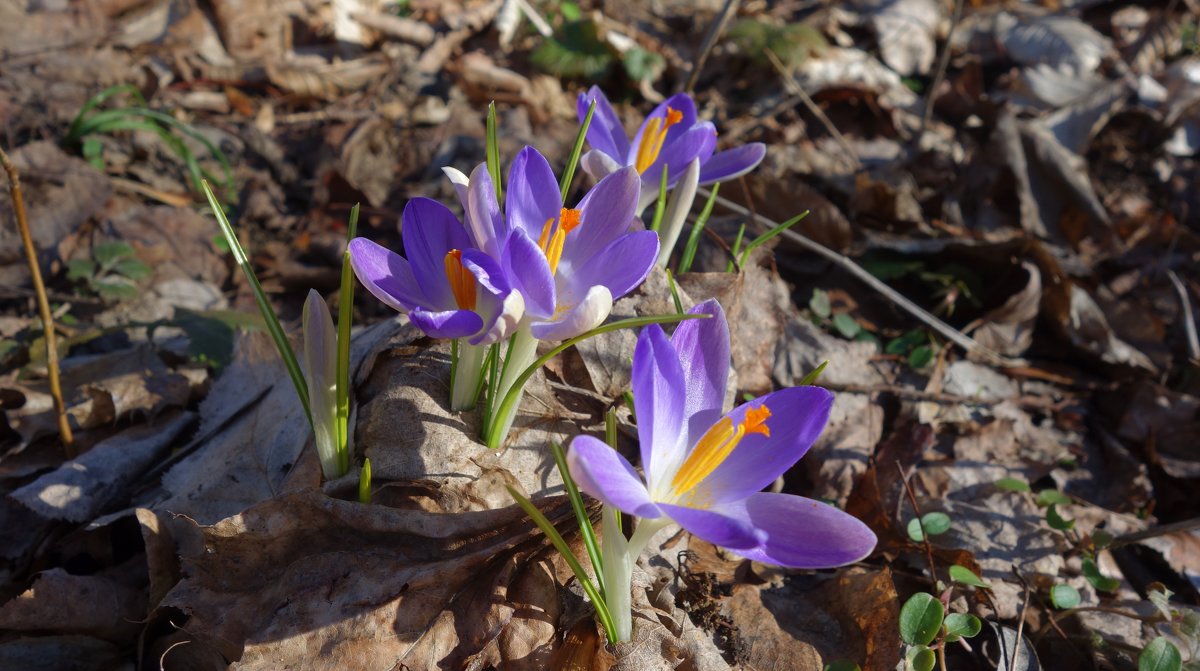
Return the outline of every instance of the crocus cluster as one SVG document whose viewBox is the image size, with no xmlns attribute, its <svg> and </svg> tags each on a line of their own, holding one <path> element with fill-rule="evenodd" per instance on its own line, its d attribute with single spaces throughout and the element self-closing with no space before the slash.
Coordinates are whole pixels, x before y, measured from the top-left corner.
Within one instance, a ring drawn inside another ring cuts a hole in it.
<svg viewBox="0 0 1200 671">
<path fill-rule="evenodd" d="M 632 565 L 654 532 L 673 522 L 697 537 L 759 562 L 799 568 L 828 568 L 858 561 L 872 552 L 877 538 L 861 521 L 825 503 L 803 497 L 762 491 L 804 456 L 827 423 L 833 395 L 819 387 L 795 387 L 774 392 L 722 412 L 730 360 L 729 332 L 722 310 L 715 301 L 707 301 L 690 311 L 711 318 L 683 322 L 669 339 L 657 324 L 641 332 L 633 357 L 633 392 L 644 475 L 640 475 L 620 453 L 600 440 L 586 435 L 573 438 L 568 456 L 569 472 L 581 489 L 606 505 L 639 518 L 640 524 L 629 541 L 605 527 L 604 565 L 609 605 L 622 641 L 629 637 L 629 583 Z"/>
</svg>

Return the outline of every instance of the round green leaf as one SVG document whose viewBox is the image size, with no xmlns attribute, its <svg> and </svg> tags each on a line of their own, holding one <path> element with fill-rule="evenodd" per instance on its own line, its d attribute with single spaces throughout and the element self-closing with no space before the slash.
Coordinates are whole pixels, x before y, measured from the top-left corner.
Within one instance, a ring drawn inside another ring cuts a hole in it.
<svg viewBox="0 0 1200 671">
<path fill-rule="evenodd" d="M 952 642 L 961 638 L 972 638 L 980 633 L 982 626 L 981 621 L 973 615 L 960 613 L 953 613 L 946 616 L 945 621 L 945 625 L 948 642 Z"/>
<path fill-rule="evenodd" d="M 923 645 L 912 647 L 907 653 L 906 658 L 908 668 L 912 671 L 932 671 L 936 663 L 935 653 L 930 649 Z"/>
<path fill-rule="evenodd" d="M 930 512 L 921 517 L 922 526 L 927 534 L 932 535 L 938 535 L 947 532 L 951 525 L 951 518 L 944 513 L 938 512 Z"/>
<path fill-rule="evenodd" d="M 861 671 L 860 665 L 848 660 L 837 660 L 825 665 L 823 671 Z"/>
<path fill-rule="evenodd" d="M 912 645 L 927 645 L 935 639 L 942 625 L 944 610 L 941 602 L 928 593 L 920 592 L 910 597 L 902 607 L 899 617 L 900 634 L 905 643 Z"/>
<path fill-rule="evenodd" d="M 1115 538 L 1111 534 L 1104 530 L 1100 529 L 1095 529 L 1092 534 L 1092 542 L 1097 550 L 1107 548 Z"/>
<path fill-rule="evenodd" d="M 1030 492 L 1031 489 L 1028 483 L 1023 480 L 1015 478 L 1006 478 L 995 481 L 994 485 L 999 489 L 1007 491 L 1020 492 Z"/>
<path fill-rule="evenodd" d="M 1055 504 L 1062 505 L 1067 505 L 1072 503 L 1071 497 L 1056 489 L 1046 489 L 1041 491 L 1037 495 L 1036 502 L 1039 507 L 1044 507 Z"/>
<path fill-rule="evenodd" d="M 1180 671 L 1182 667 L 1182 659 L 1180 651 L 1167 638 L 1159 637 L 1154 640 L 1143 649 L 1138 658 L 1138 671 Z"/>
<path fill-rule="evenodd" d="M 840 313 L 833 316 L 833 324 L 837 331 L 845 338 L 853 338 L 860 332 L 861 328 L 860 324 L 853 319 L 853 317 L 846 313 Z"/>
<path fill-rule="evenodd" d="M 932 361 L 934 357 L 934 352 L 933 348 L 927 345 L 923 345 L 913 349 L 908 357 L 908 363 L 911 368 L 916 369 L 920 369 L 929 365 Z"/>
<path fill-rule="evenodd" d="M 1097 590 L 1105 592 L 1112 592 L 1117 590 L 1120 585 L 1120 581 L 1103 575 L 1100 571 L 1094 559 L 1087 557 L 1083 559 L 1081 569 L 1084 576 Z"/>
<path fill-rule="evenodd" d="M 1052 587 L 1050 591 L 1051 601 L 1056 608 L 1063 609 L 1075 608 L 1080 602 L 1081 598 L 1079 593 L 1073 586 L 1066 584 L 1057 584 Z"/>
<path fill-rule="evenodd" d="M 1072 529 L 1075 523 L 1074 520 L 1069 520 L 1062 517 L 1058 512 L 1056 504 L 1052 504 L 1047 508 L 1046 517 L 1047 523 L 1051 528 L 1062 531 L 1066 531 Z"/>
<path fill-rule="evenodd" d="M 828 318 L 831 314 L 832 308 L 828 293 L 820 289 L 814 289 L 812 296 L 809 302 L 809 308 L 818 316 L 822 318 Z"/>
<path fill-rule="evenodd" d="M 990 585 L 985 582 L 972 571 L 964 566 L 958 565 L 952 565 L 949 570 L 949 575 L 952 581 L 962 584 L 977 587 L 991 589 Z"/>
</svg>

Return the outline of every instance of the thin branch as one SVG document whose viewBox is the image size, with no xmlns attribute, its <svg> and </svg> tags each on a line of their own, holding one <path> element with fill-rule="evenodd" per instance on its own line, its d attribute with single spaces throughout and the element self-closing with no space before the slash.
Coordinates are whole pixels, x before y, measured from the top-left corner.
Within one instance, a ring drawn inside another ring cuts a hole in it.
<svg viewBox="0 0 1200 671">
<path fill-rule="evenodd" d="M 1022 606 L 1019 617 L 1010 664 L 1010 671 L 1015 671 L 1018 667 L 1018 661 L 1022 646 L 1022 639 L 1025 622 L 1029 605 L 1030 586 L 1020 575 L 1015 566 L 1012 569 L 1014 574 L 1020 579 L 1024 586 L 1024 592 L 1022 600 Z"/>
<path fill-rule="evenodd" d="M 1005 368 L 1023 367 L 1025 362 L 1003 356 L 980 344 L 914 303 L 864 269 L 852 260 L 788 228 L 782 232 L 781 236 L 834 263 L 924 323 L 947 339 L 973 354 L 994 365 Z M 719 195 L 715 201 L 727 209 L 744 216 L 751 216 L 750 210 Z M 776 222 L 759 215 L 753 221 L 764 231 L 779 226 Z M 699 187 L 697 194 L 704 197 L 711 195 L 708 190 Z"/>
<path fill-rule="evenodd" d="M 1107 549 L 1123 546 L 1151 538 L 1174 533 L 1192 531 L 1200 528 L 1200 518 L 1192 518 L 1182 521 L 1161 525 L 1138 531 L 1125 534 L 1117 537 L 1108 545 Z"/>
<path fill-rule="evenodd" d="M 799 97 L 806 107 L 823 125 L 839 144 L 848 157 L 853 159 L 855 170 L 861 170 L 863 167 L 854 149 L 819 106 L 811 98 L 774 52 L 768 48 L 763 51 L 779 74 L 783 77 L 785 85 L 793 94 Z"/>
<path fill-rule="evenodd" d="M 0 148 L 0 163 L 8 174 L 10 191 L 14 212 L 35 291 L 41 319 L 46 349 L 47 366 L 50 389 L 55 406 L 60 436 L 66 455 L 72 459 L 75 455 L 73 435 L 68 419 L 60 381 L 55 327 L 37 257 L 37 251 L 32 238 L 27 218 L 18 171 L 2 148 Z"/>
<path fill-rule="evenodd" d="M 922 531 L 922 539 L 927 559 L 930 572 L 930 578 L 933 584 L 933 593 L 939 592 L 938 580 L 930 542 L 921 522 L 922 514 L 913 490 L 909 482 L 909 477 L 906 473 L 898 460 L 896 460 L 895 465 L 899 473 L 903 486 L 917 519 Z"/>
<path fill-rule="evenodd" d="M 945 44 L 939 59 L 937 71 L 928 91 L 928 95 L 917 137 L 918 145 L 924 134 L 931 120 L 935 104 L 935 95 L 945 76 L 950 58 L 952 42 L 955 31 L 961 20 L 964 4 L 963 0 L 955 0 L 954 12 Z"/>
<path fill-rule="evenodd" d="M 737 8 L 740 0 L 727 0 L 721 11 L 711 24 L 700 51 L 690 71 L 684 87 L 684 92 L 692 92 L 709 54 Z"/>
</svg>

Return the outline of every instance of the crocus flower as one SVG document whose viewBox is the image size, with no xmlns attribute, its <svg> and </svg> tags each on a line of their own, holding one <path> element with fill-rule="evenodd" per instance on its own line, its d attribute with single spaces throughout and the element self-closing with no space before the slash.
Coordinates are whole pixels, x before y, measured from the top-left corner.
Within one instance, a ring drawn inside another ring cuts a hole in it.
<svg viewBox="0 0 1200 671">
<path fill-rule="evenodd" d="M 685 93 L 676 94 L 657 106 L 645 119 L 631 141 L 614 110 L 601 90 L 595 86 L 578 96 L 577 113 L 582 123 L 593 100 L 597 104 L 586 138 L 593 149 L 581 158 L 581 165 L 592 177 L 598 179 L 625 166 L 633 166 L 641 177 L 638 214 L 657 197 L 663 170 L 667 170 L 667 184 L 670 189 L 677 183 L 691 161 L 696 159 L 700 162 L 699 184 L 709 184 L 728 180 L 746 173 L 758 165 L 765 155 L 765 144 L 753 143 L 714 153 L 718 135 L 712 122 L 697 120 L 695 102 Z"/>
<path fill-rule="evenodd" d="M 642 518 L 627 554 L 628 566 L 611 566 L 612 573 L 628 569 L 654 530 L 673 522 L 702 539 L 753 560 L 790 567 L 823 568 L 846 564 L 865 558 L 875 546 L 875 536 L 862 522 L 830 505 L 800 496 L 762 492 L 806 453 L 827 422 L 833 395 L 819 387 L 795 387 L 772 392 L 722 414 L 730 357 L 729 333 L 721 307 L 711 299 L 690 311 L 712 317 L 682 322 L 670 340 L 657 325 L 642 330 L 634 353 L 632 384 L 644 474 L 642 478 L 621 454 L 596 438 L 581 435 L 572 440 L 568 457 L 569 471 L 581 489 L 608 506 Z M 607 592 L 619 599 L 629 590 L 608 580 Z M 606 554 L 604 573 L 610 575 L 610 562 Z M 612 608 L 614 617 L 629 608 Z"/>
<path fill-rule="evenodd" d="M 589 191 L 575 208 L 565 208 L 557 181 L 546 159 L 532 147 L 525 147 L 510 166 L 506 206 L 507 239 L 502 254 L 503 269 L 524 295 L 532 336 L 539 340 L 565 340 L 600 325 L 609 314 L 614 300 L 630 292 L 643 281 L 651 269 L 658 252 L 658 237 L 651 231 L 628 232 L 634 220 L 639 180 L 633 168 L 615 170 Z"/>
<path fill-rule="evenodd" d="M 428 198 L 415 198 L 408 203 L 402 215 L 403 257 L 365 238 L 356 238 L 350 242 L 352 266 L 358 278 L 373 295 L 396 310 L 407 313 L 412 322 L 429 336 L 443 338 L 467 338 L 472 345 L 487 345 L 503 339 L 511 334 L 524 313 L 524 298 L 513 287 L 495 259 L 477 248 L 463 225 L 448 208 Z"/>
</svg>

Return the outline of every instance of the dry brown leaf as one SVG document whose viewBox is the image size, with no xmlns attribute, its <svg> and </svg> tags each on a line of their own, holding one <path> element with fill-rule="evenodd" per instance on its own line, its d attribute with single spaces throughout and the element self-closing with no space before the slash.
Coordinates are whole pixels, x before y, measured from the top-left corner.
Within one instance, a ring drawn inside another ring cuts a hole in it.
<svg viewBox="0 0 1200 671">
<path fill-rule="evenodd" d="M 1010 356 L 1016 356 L 1024 353 L 1032 342 L 1033 331 L 1039 311 L 1042 294 L 1041 274 L 1036 265 L 1029 262 L 1022 262 L 1022 268 L 1028 273 L 1028 280 L 1022 289 L 1008 298 L 1002 305 L 990 311 L 980 318 L 981 326 L 973 332 L 974 339 L 982 346 L 998 353 Z"/>
<path fill-rule="evenodd" d="M 112 643 L 85 636 L 41 636 L 21 638 L 0 643 L 0 668 L 28 671 L 98 671 L 102 669 L 120 668 L 125 654 L 121 647 Z"/>
<path fill-rule="evenodd" d="M 30 588 L 0 608 L 0 628 L 12 631 L 50 631 L 68 634 L 83 634 L 116 641 L 126 640 L 138 630 L 145 611 L 145 593 L 141 585 L 130 585 L 102 575 L 71 575 L 62 569 L 56 568 L 40 573 Z"/>
</svg>

